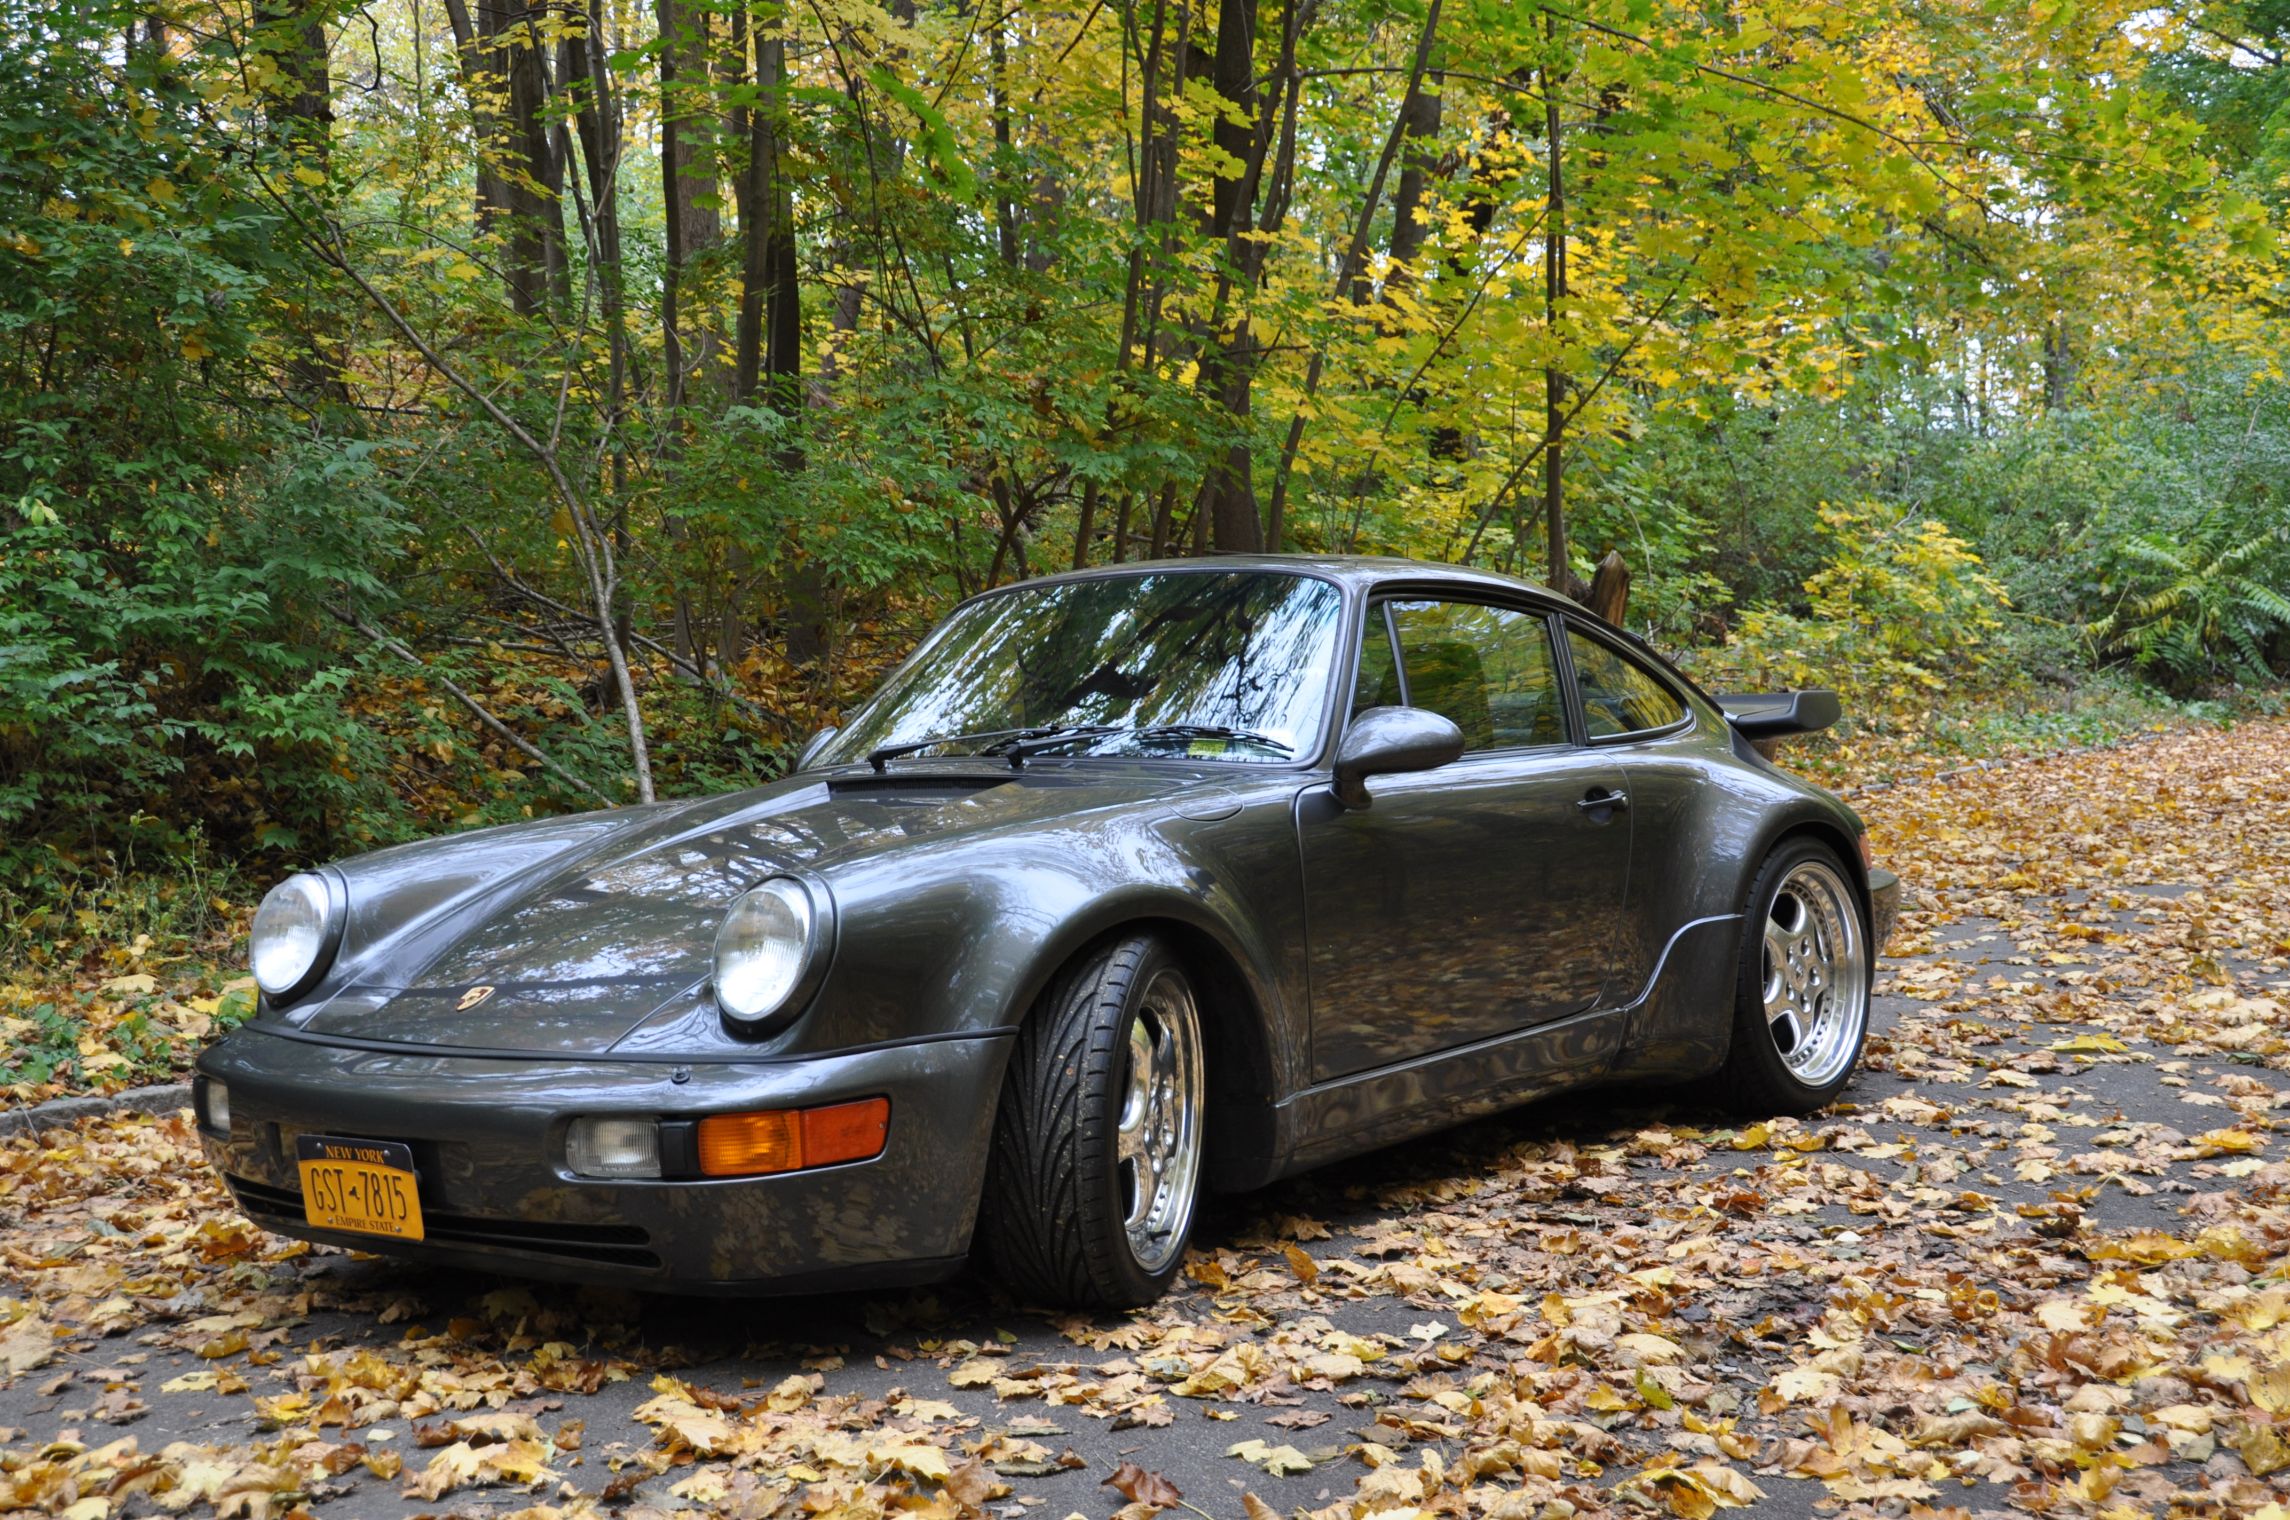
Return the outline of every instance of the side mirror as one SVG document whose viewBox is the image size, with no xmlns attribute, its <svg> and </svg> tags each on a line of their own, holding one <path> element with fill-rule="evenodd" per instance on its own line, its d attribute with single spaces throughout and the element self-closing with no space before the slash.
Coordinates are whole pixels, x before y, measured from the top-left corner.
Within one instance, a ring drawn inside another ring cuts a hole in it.
<svg viewBox="0 0 2290 1520">
<path fill-rule="evenodd" d="M 839 732 L 839 726 L 829 725 L 819 730 L 804 744 L 791 770 L 797 772 L 806 768 Z"/>
<path fill-rule="evenodd" d="M 1357 809 L 1371 805 L 1364 783 L 1369 776 L 1434 769 L 1452 762 L 1463 753 L 1465 741 L 1462 732 L 1452 720 L 1426 709 L 1410 707 L 1378 707 L 1362 712 L 1346 727 L 1338 746 L 1334 770 L 1334 794 L 1345 807 Z"/>
</svg>

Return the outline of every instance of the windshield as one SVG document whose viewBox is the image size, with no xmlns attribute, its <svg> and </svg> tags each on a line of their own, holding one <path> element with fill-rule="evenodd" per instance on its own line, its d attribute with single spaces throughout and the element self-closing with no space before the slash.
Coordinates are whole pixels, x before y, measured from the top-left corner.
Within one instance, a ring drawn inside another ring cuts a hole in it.
<svg viewBox="0 0 2290 1520">
<path fill-rule="evenodd" d="M 1022 746 L 1022 753 L 1053 755 L 1147 754 L 1272 764 L 1303 757 L 1318 747 L 1341 619 L 1341 593 L 1328 582 L 1289 573 L 1161 571 L 1022 586 L 960 609 L 858 712 L 816 761 L 824 765 L 854 762 L 889 747 L 917 747 L 924 753 L 969 753 Z"/>
</svg>

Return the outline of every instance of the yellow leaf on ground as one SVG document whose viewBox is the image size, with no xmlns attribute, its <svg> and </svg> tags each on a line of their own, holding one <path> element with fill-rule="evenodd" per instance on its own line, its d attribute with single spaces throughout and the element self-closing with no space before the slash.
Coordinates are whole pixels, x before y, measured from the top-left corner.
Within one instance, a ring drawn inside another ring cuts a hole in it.
<svg viewBox="0 0 2290 1520">
<path fill-rule="evenodd" d="M 2119 1054 L 2128 1052 L 2128 1046 L 2121 1040 L 2112 1035 L 2104 1033 L 2085 1033 L 2051 1045 L 2050 1049 L 2056 1052 L 2071 1054 Z"/>
<path fill-rule="evenodd" d="M 1229 1446 L 1225 1454 L 1261 1466 L 1271 1476 L 1287 1476 L 1311 1471 L 1315 1463 L 1292 1445 L 1273 1446 L 1260 1439 L 1252 1439 Z"/>
</svg>

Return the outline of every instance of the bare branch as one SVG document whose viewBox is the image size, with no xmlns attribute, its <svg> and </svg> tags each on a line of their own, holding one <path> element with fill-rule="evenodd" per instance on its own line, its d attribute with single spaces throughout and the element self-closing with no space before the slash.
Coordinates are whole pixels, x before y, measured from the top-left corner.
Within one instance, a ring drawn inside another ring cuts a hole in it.
<svg viewBox="0 0 2290 1520">
<path fill-rule="evenodd" d="M 1688 276 L 1701 260 L 1698 252 L 1685 274 L 1672 286 L 1654 312 L 1645 319 L 1607 364 L 1592 385 L 1580 392 L 1572 407 L 1561 417 L 1561 430 L 1569 426 L 1606 387 L 1646 336 L 1660 323 L 1683 290 Z M 1461 563 L 1469 564 L 1474 558 L 1487 527 L 1548 444 L 1551 435 L 1548 431 L 1523 455 L 1480 513 Z"/>
<path fill-rule="evenodd" d="M 730 687 L 720 676 L 711 676 L 701 665 L 664 644 L 632 630 L 631 641 L 668 661 L 676 669 L 752 717 L 785 730 L 784 720 Z M 536 605 L 558 612 L 588 627 L 588 621 L 580 611 L 523 580 L 488 548 L 465 523 L 462 528 L 480 554 L 485 557 L 502 583 Z"/>
<path fill-rule="evenodd" d="M 481 704 L 471 693 L 427 664 L 414 651 L 392 636 L 352 614 L 331 608 L 327 610 L 339 621 L 366 637 L 376 646 L 420 668 L 425 679 L 440 686 L 470 711 L 484 727 L 569 785 L 605 806 L 615 806 L 613 800 L 519 735 Z"/>
</svg>

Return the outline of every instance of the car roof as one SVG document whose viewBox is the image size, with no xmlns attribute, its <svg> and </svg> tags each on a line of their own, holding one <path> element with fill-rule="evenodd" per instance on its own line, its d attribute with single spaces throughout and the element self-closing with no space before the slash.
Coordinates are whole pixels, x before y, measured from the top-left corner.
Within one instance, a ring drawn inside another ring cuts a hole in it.
<svg viewBox="0 0 2290 1520">
<path fill-rule="evenodd" d="M 1315 574 L 1358 589 L 1372 590 L 1387 583 L 1438 583 L 1526 596 L 1542 604 L 1584 613 L 1581 605 L 1521 578 L 1473 567 L 1392 557 L 1260 553 L 1121 562 L 1014 582 L 994 590 L 1161 571 L 1277 572 Z"/>
</svg>

